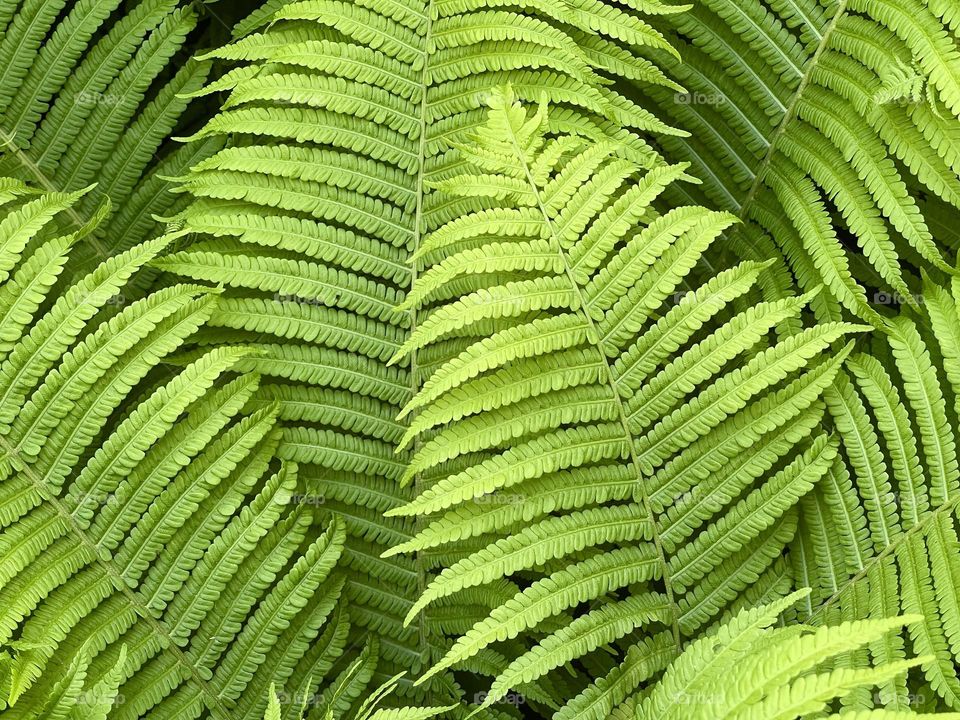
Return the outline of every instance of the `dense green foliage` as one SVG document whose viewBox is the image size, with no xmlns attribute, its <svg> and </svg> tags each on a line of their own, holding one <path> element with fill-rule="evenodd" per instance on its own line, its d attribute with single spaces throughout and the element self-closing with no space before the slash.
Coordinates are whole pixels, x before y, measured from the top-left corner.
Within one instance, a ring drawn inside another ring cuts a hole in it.
<svg viewBox="0 0 960 720">
<path fill-rule="evenodd" d="M 150 0 L 0 0 L 0 718 L 32 719 L 455 720 L 666 720 L 960 717 L 960 270 L 960 10 L 953 0 L 706 0 L 687 6 L 652 0 L 266 0 L 231 4 Z"/>
</svg>

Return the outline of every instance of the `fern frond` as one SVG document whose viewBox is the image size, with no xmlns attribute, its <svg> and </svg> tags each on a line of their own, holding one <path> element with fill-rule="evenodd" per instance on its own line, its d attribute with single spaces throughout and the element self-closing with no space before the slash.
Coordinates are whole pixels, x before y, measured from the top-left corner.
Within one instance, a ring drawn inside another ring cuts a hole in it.
<svg viewBox="0 0 960 720">
<path fill-rule="evenodd" d="M 827 324 L 777 339 L 775 328 L 798 315 L 811 297 L 770 300 L 738 312 L 731 302 L 750 293 L 766 266 L 748 261 L 687 292 L 677 292 L 708 245 L 730 223 L 726 216 L 689 206 L 658 215 L 650 205 L 683 168 L 623 171 L 618 155 L 566 137 L 551 138 L 543 108 L 528 114 L 507 88 L 492 95 L 489 124 L 460 149 L 467 169 L 441 183 L 449 195 L 471 197 L 482 180 L 490 195 L 480 209 L 469 209 L 438 230 L 441 242 L 428 241 L 427 271 L 432 293 L 421 296 L 424 317 L 395 358 L 442 344 L 453 335 L 466 339 L 463 349 L 450 352 L 403 411 L 415 419 L 403 442 L 421 436 L 406 477 L 423 479 L 416 499 L 385 514 L 422 516 L 425 527 L 389 554 L 491 536 L 484 547 L 441 570 L 409 613 L 408 622 L 431 603 L 469 588 L 508 578 L 527 586 L 464 634 L 420 682 L 500 641 L 547 632 L 498 676 L 483 704 L 487 708 L 519 684 L 539 680 L 564 663 L 587 660 L 600 645 L 625 642 L 635 628 L 666 630 L 676 654 L 682 636 L 716 615 L 773 561 L 791 535 L 780 523 L 833 465 L 837 444 L 814 430 L 821 415 L 818 399 L 833 380 L 848 349 L 830 358 L 830 346 L 860 325 Z M 527 246 L 532 235 L 554 261 L 525 268 L 522 281 L 495 272 L 464 289 L 447 269 L 461 258 L 497 260 L 512 243 Z M 754 558 L 721 579 L 710 571 L 746 554 Z M 510 318 L 505 329 L 486 335 L 482 320 Z M 527 192 L 502 193 L 501 189 L 517 177 L 527 180 Z M 591 603 L 591 610 L 568 622 L 565 613 L 578 603 Z M 529 224 L 518 234 L 511 213 L 521 213 Z M 563 627 L 554 631 L 540 625 L 551 617 Z M 468 238 L 470 249 L 458 249 L 458 238 Z M 587 698 L 598 691 L 580 687 Z"/>
</svg>

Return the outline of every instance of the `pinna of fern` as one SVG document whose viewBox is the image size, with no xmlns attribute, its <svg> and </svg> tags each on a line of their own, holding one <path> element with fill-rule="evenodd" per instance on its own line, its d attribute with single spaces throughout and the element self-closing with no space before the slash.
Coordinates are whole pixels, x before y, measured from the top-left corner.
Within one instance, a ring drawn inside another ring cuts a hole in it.
<svg viewBox="0 0 960 720">
<path fill-rule="evenodd" d="M 648 109 L 691 133 L 686 137 L 662 137 L 664 152 L 673 160 L 691 162 L 691 173 L 704 180 L 700 189 L 683 188 L 671 197 L 676 202 L 699 202 L 734 213 L 743 221 L 730 231 L 726 244 L 735 254 L 776 243 L 805 291 L 823 283 L 831 290 L 812 303 L 820 319 L 836 319 L 844 309 L 878 326 L 887 308 L 872 301 L 877 292 L 902 304 L 919 305 L 920 268 L 946 278 L 956 273 L 950 262 L 960 244 L 953 219 L 960 208 L 960 155 L 955 132 L 960 118 L 960 47 L 955 3 L 914 0 L 801 0 L 785 3 L 763 0 L 706 0 L 685 14 L 663 18 L 658 27 L 681 52 L 682 64 L 665 55 L 655 58 L 688 92 L 676 94 L 656 85 L 638 87 Z"/>
<path fill-rule="evenodd" d="M 229 146 L 193 167 L 178 183 L 190 204 L 173 219 L 192 240 L 153 263 L 172 277 L 226 286 L 200 342 L 222 347 L 235 344 L 257 349 L 237 364 L 266 378 L 251 402 L 264 406 L 276 402 L 284 425 L 280 455 L 299 464 L 301 479 L 323 503 L 321 511 L 343 516 L 348 538 L 343 560 L 350 569 L 345 593 L 355 625 L 379 637 L 384 662 L 376 677 L 381 683 L 402 668 L 418 673 L 447 650 L 446 636 L 486 613 L 509 589 L 467 597 L 461 607 L 441 607 L 407 628 L 403 622 L 421 591 L 431 563 L 449 564 L 453 557 L 380 558 L 384 549 L 409 541 L 416 531 L 416 521 L 382 515 L 412 500 L 413 489 L 400 486 L 408 455 L 393 453 L 406 428 L 396 418 L 419 384 L 424 365 L 417 360 L 387 366 L 416 323 L 416 312 L 397 313 L 414 279 L 409 260 L 426 234 L 458 211 L 434 201 L 429 181 L 457 169 L 458 157 L 448 145 L 483 120 L 483 101 L 494 83 L 511 81 L 519 96 L 554 101 L 554 128 L 592 138 L 615 137 L 643 167 L 662 163 L 639 132 L 675 132 L 619 93 L 610 79 L 636 78 L 673 84 L 637 50 L 651 45 L 671 52 L 646 15 L 683 10 L 658 3 L 626 4 L 604 1 L 502 3 L 497 0 L 407 0 L 379 4 L 308 0 L 269 3 L 237 27 L 236 41 L 200 59 L 236 62 L 236 66 L 196 94 L 228 93 L 223 108 L 192 139 L 192 144 L 225 137 Z M 490 652 L 484 666 L 498 673 L 509 661 Z M 404 678 L 398 693 L 414 691 Z"/>
<path fill-rule="evenodd" d="M 102 309 L 118 298 L 133 275 L 165 249 L 164 237 L 134 247 L 75 280 L 70 278 L 70 252 L 95 225 L 63 236 L 53 219 L 81 201 L 85 193 L 45 193 L 12 178 L 0 181 L 0 630 L 0 708 L 17 718 L 210 718 L 255 720 L 263 715 L 271 682 L 307 694 L 321 693 L 344 650 L 350 623 L 337 606 L 344 579 L 334 570 L 344 544 L 344 525 L 335 521 L 319 536 L 311 533 L 311 509 L 298 501 L 297 465 L 275 457 L 280 435 L 275 407 L 246 410 L 260 379 L 230 372 L 250 350 L 214 347 L 183 367 L 166 362 L 212 314 L 218 292 L 195 284 L 174 284 L 105 316 Z"/>
<path fill-rule="evenodd" d="M 466 631 L 420 681 L 448 668 L 466 667 L 500 642 L 520 637 L 526 647 L 496 679 L 483 705 L 492 705 L 510 689 L 541 681 L 572 660 L 627 677 L 631 692 L 670 663 L 684 639 L 694 637 L 724 610 L 784 592 L 782 552 L 796 530 L 796 503 L 829 471 L 837 443 L 819 430 L 825 392 L 851 347 L 832 352 L 832 345 L 865 327 L 834 321 L 805 329 L 793 327 L 811 296 L 750 303 L 740 312 L 733 303 L 750 298 L 763 265 L 745 261 L 686 291 L 678 291 L 707 247 L 733 220 L 730 215 L 687 205 L 659 215 L 651 204 L 686 168 L 664 165 L 647 171 L 620 155 L 615 143 L 552 135 L 545 104 L 529 114 L 507 87 L 491 94 L 488 123 L 461 146 L 463 173 L 438 181 L 437 189 L 458 199 L 464 212 L 428 236 L 414 259 L 425 266 L 404 305 L 421 307 L 421 320 L 395 359 L 419 349 L 445 356 L 402 413 L 412 420 L 401 447 L 419 441 L 403 480 L 421 479 L 417 497 L 387 515 L 422 517 L 422 530 L 388 555 L 479 541 L 482 547 L 440 571 L 411 610 L 407 622 L 432 603 L 472 587 L 511 583 L 513 595 Z M 628 647 L 641 627 L 645 643 L 625 655 L 621 665 L 593 651 L 621 640 Z M 595 686 L 579 686 L 557 718 L 592 717 L 576 708 Z"/>
</svg>

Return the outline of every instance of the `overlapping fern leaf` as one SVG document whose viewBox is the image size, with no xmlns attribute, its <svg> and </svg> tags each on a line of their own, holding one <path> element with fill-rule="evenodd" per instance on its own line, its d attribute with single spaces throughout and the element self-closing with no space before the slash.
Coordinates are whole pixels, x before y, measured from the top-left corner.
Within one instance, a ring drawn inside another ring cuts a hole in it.
<svg viewBox="0 0 960 720">
<path fill-rule="evenodd" d="M 869 646 L 874 658 L 903 658 L 905 646 L 928 658 L 921 666 L 927 695 L 949 709 L 960 710 L 960 676 L 956 673 L 960 651 L 960 573 L 958 567 L 957 509 L 960 487 L 956 442 L 958 399 L 960 395 L 960 288 L 945 289 L 928 280 L 924 286 L 924 311 L 914 319 L 901 317 L 863 353 L 854 354 L 825 397 L 841 444 L 840 458 L 815 493 L 804 500 L 799 551 L 794 553 L 798 578 L 815 588 L 799 617 L 816 621 L 909 613 L 924 616 L 904 636 Z M 908 708 L 917 689 L 903 674 L 887 683 L 884 696 L 890 708 Z M 873 698 L 863 695 L 856 706 L 871 707 Z"/>
<path fill-rule="evenodd" d="M 4 0 L 0 5 L 0 175 L 15 177 L 51 191 L 74 192 L 96 182 L 97 186 L 64 213 L 60 221 L 70 233 L 88 222 L 105 197 L 111 199 L 114 209 L 75 252 L 73 264 L 86 273 L 106 258 L 157 235 L 160 227 L 152 215 L 169 213 L 178 199 L 167 192 L 164 176 L 177 175 L 218 147 L 216 141 L 177 150 L 169 138 L 189 101 L 182 95 L 200 89 L 207 76 L 209 64 L 188 60 L 184 46 L 197 21 L 195 11 L 176 0 L 141 0 L 132 4 L 113 0 Z"/>
<path fill-rule="evenodd" d="M 824 409 L 819 397 L 834 379 L 849 348 L 830 350 L 864 326 L 829 321 L 803 330 L 799 318 L 811 296 L 758 302 L 757 279 L 764 266 L 749 260 L 687 288 L 701 254 L 735 218 L 691 205 L 658 214 L 653 200 L 684 174 L 684 165 L 644 169 L 620 155 L 617 144 L 546 135 L 550 122 L 544 105 L 529 114 L 507 89 L 492 94 L 489 123 L 460 146 L 463 173 L 438 181 L 439 191 L 461 201 L 463 213 L 429 235 L 415 257 L 424 267 L 403 307 L 421 307 L 421 320 L 395 359 L 417 352 L 441 358 L 402 415 L 413 419 L 401 446 L 418 443 L 403 480 L 420 479 L 417 497 L 387 515 L 422 517 L 425 527 L 389 554 L 476 545 L 479 549 L 440 571 L 408 614 L 407 623 L 433 603 L 473 588 L 511 588 L 504 601 L 465 633 L 423 679 L 451 667 L 473 668 L 479 655 L 519 636 L 525 647 L 497 677 L 483 703 L 489 707 L 512 689 L 553 677 L 552 671 L 578 659 L 597 677 L 608 672 L 623 677 L 620 691 L 629 693 L 672 660 L 684 638 L 694 637 L 723 610 L 788 588 L 787 568 L 778 559 L 797 527 L 796 502 L 830 471 L 837 444 L 817 428 Z M 613 695 L 574 684 L 556 718 L 604 717 Z M 607 646 L 630 647 L 640 636 L 643 642 L 620 658 L 594 651 Z"/>
<path fill-rule="evenodd" d="M 805 596 L 805 590 L 773 603 L 742 611 L 709 636 L 693 642 L 665 672 L 662 680 L 646 695 L 618 707 L 619 717 L 632 712 L 638 720 L 793 720 L 806 717 L 854 720 L 905 720 L 932 715 L 892 708 L 863 712 L 849 710 L 849 700 L 858 693 L 876 694 L 878 687 L 920 663 L 923 659 L 880 661 L 851 667 L 835 664 L 843 655 L 856 652 L 870 643 L 880 643 L 903 624 L 918 622 L 919 616 L 864 620 L 813 628 L 801 625 L 773 627 L 782 611 Z M 947 712 L 934 717 L 955 719 L 960 715 Z"/>
<path fill-rule="evenodd" d="M 616 136 L 635 162 L 648 167 L 662 163 L 638 132 L 675 132 L 616 92 L 610 78 L 636 78 L 671 84 L 654 65 L 638 56 L 637 47 L 669 48 L 642 14 L 678 10 L 658 3 L 623 4 L 601 1 L 501 3 L 495 0 L 405 0 L 383 3 L 312 0 L 270 3 L 238 27 L 236 42 L 202 58 L 238 62 L 238 66 L 207 86 L 201 93 L 228 92 L 224 108 L 192 140 L 227 137 L 229 146 L 194 167 L 179 185 L 194 201 L 174 219 L 178 234 L 194 238 L 153 264 L 172 275 L 227 286 L 203 341 L 222 346 L 233 343 L 258 350 L 238 366 L 270 377 L 255 397 L 256 404 L 278 402 L 284 426 L 280 454 L 300 465 L 300 474 L 323 511 L 344 516 L 348 537 L 345 560 L 351 571 L 346 590 L 354 623 L 381 637 L 382 680 L 399 669 L 421 670 L 446 650 L 444 634 L 463 630 L 465 618 L 487 614 L 491 595 L 477 595 L 458 608 L 440 609 L 418 626 L 404 627 L 402 622 L 425 585 L 427 558 L 380 558 L 383 549 L 408 541 L 416 531 L 415 521 L 381 516 L 414 497 L 400 485 L 408 457 L 393 451 L 406 430 L 396 417 L 418 386 L 422 367 L 416 359 L 391 367 L 387 364 L 417 323 L 416 314 L 395 311 L 414 282 L 409 261 L 425 234 L 457 213 L 456 207 L 428 203 L 430 178 L 439 178 L 459 161 L 447 146 L 483 119 L 482 103 L 494 83 L 510 81 L 520 96 L 554 101 L 553 128 L 594 138 Z M 491 654 L 484 661 L 498 673 L 507 661 Z"/>
<path fill-rule="evenodd" d="M 736 254 L 775 243 L 789 262 L 803 290 L 824 283 L 831 290 L 813 303 L 821 319 L 836 319 L 843 308 L 876 325 L 892 305 L 918 305 L 919 268 L 948 277 L 958 244 L 955 216 L 960 206 L 960 161 L 956 130 L 960 117 L 960 33 L 954 3 L 911 0 L 799 0 L 785 3 L 772 0 L 706 0 L 662 27 L 682 54 L 682 65 L 665 56 L 660 60 L 688 91 L 677 94 L 655 86 L 639 88 L 650 109 L 692 133 L 688 138 L 662 138 L 670 159 L 690 161 L 692 174 L 703 180 L 702 192 L 674 196 L 734 213 L 744 222 L 731 232 L 730 245 Z"/>
<path fill-rule="evenodd" d="M 229 374 L 249 350 L 214 347 L 182 369 L 165 362 L 213 314 L 218 292 L 195 284 L 176 284 L 118 308 L 104 320 L 103 307 L 117 302 L 130 279 L 163 250 L 168 240 L 159 238 L 117 255 L 78 279 L 70 279 L 70 252 L 94 230 L 93 223 L 64 236 L 53 220 L 81 203 L 87 191 L 66 194 L 35 191 L 14 178 L 0 181 L 0 569 L 0 709 L 10 718 L 260 718 L 263 714 L 271 684 L 317 698 L 310 717 L 343 717 L 363 688 L 332 703 L 337 677 L 325 678 L 344 654 L 349 622 L 337 606 L 344 579 L 334 571 L 346 537 L 342 523 L 334 522 L 319 536 L 311 534 L 312 509 L 298 500 L 297 465 L 275 457 L 280 435 L 276 407 L 247 408 L 260 379 Z"/>
</svg>

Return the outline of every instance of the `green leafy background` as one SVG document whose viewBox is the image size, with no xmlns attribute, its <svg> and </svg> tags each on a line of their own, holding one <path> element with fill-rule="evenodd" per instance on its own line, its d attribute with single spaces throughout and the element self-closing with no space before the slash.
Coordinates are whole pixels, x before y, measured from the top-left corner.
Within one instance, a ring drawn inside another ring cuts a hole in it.
<svg viewBox="0 0 960 720">
<path fill-rule="evenodd" d="M 960 717 L 960 470 L 956 448 L 960 414 L 960 7 L 952 0 L 520 0 L 138 0 L 0 0 L 0 718 L 25 719 L 460 720 L 665 720 Z"/>
</svg>

